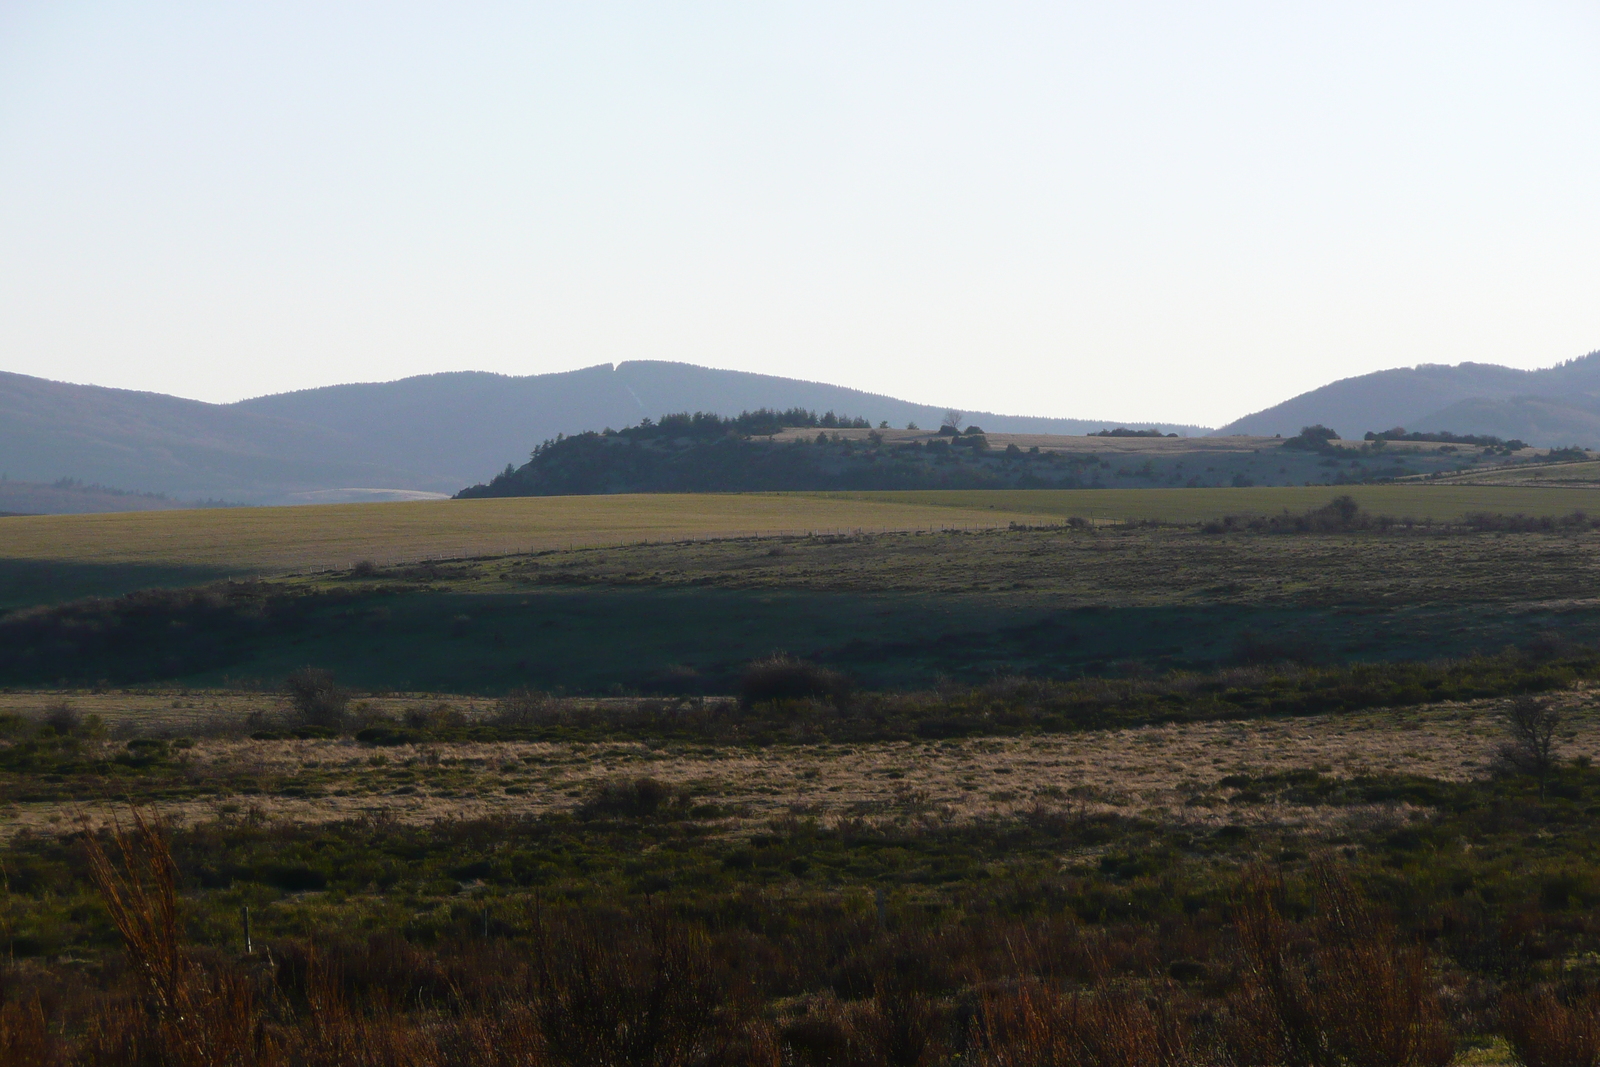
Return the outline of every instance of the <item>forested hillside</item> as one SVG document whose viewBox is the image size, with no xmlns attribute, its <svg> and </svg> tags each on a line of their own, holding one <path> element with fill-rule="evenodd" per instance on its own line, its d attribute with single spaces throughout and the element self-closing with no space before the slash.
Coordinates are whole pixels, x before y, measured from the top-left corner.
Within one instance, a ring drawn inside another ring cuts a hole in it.
<svg viewBox="0 0 1600 1067">
<path fill-rule="evenodd" d="M 461 491 L 460 498 L 641 492 L 752 491 L 867 489 L 1062 487 L 1086 485 L 1084 472 L 1100 463 L 1022 449 L 993 450 L 982 432 L 946 433 L 925 442 L 890 446 L 861 418 L 842 418 L 795 409 L 787 412 L 756 411 L 728 419 L 705 413 L 670 415 L 621 430 L 556 438 L 542 444 L 522 468 L 509 467 L 490 482 Z M 793 428 L 817 429 L 815 438 L 775 441 L 772 436 Z"/>
<path fill-rule="evenodd" d="M 762 410 L 727 419 L 705 413 L 668 415 L 620 430 L 548 439 L 521 468 L 509 465 L 494 480 L 461 491 L 459 498 L 627 493 L 949 489 L 1197 487 L 1363 483 L 1429 473 L 1455 473 L 1493 462 L 1502 450 L 1435 446 L 1388 447 L 1385 442 L 1340 442 L 1338 448 L 1323 439 L 1183 438 L 1121 428 L 1087 436 L 988 434 L 976 425 L 933 432 L 869 426 L 867 420 L 794 409 L 781 412 Z"/>
</svg>

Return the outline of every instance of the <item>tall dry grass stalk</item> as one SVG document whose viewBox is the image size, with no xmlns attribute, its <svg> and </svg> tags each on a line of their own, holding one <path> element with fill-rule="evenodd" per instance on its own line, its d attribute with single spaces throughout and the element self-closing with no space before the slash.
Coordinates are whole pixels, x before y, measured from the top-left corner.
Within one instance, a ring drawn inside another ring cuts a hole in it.
<svg viewBox="0 0 1600 1067">
<path fill-rule="evenodd" d="M 981 1039 L 983 1047 L 975 1062 L 983 1067 L 1044 1067 L 1059 1064 L 1081 1067 L 1186 1067 L 1197 1062 L 1192 1035 L 1171 991 L 1163 988 L 1141 995 L 1126 991 L 1063 994 L 1034 981 L 1025 981 L 1009 989 L 988 994 L 983 1001 Z"/>
<path fill-rule="evenodd" d="M 1247 878 L 1238 906 L 1236 926 L 1243 954 L 1243 984 L 1233 1003 L 1226 1041 L 1232 1059 L 1243 1067 L 1445 1067 L 1454 1056 L 1455 1047 L 1422 946 L 1406 944 L 1337 868 L 1323 863 L 1313 871 L 1316 918 L 1308 924 L 1291 923 L 1278 907 L 1284 888 L 1276 876 L 1259 870 Z"/>
<path fill-rule="evenodd" d="M 1600 994 L 1593 994 L 1570 1005 L 1563 1003 L 1548 991 L 1533 996 L 1507 996 L 1501 1003 L 1502 1032 L 1510 1044 L 1519 1062 L 1526 1067 L 1596 1067 L 1600 1062 Z"/>
<path fill-rule="evenodd" d="M 594 915 L 536 913 L 533 934 L 533 1003 L 549 1063 L 562 1067 L 677 1067 L 693 1062 L 713 1043 L 727 996 L 719 984 L 706 935 L 672 920 L 663 910 L 652 910 L 643 916 L 610 920 Z"/>
<path fill-rule="evenodd" d="M 196 966 L 184 946 L 178 912 L 176 867 L 163 833 L 136 807 L 131 813 L 131 829 L 114 819 L 109 833 L 118 853 L 116 861 L 86 824 L 83 832 L 90 876 L 122 941 L 136 988 L 133 1000 L 110 1006 L 92 1021 L 80 1054 L 87 1062 L 117 1067 L 270 1067 L 277 1062 L 277 1050 L 264 1034 L 253 985 L 244 975 L 227 971 L 209 972 Z"/>
<path fill-rule="evenodd" d="M 64 1045 L 51 1032 L 40 1000 L 36 996 L 24 1002 L 11 1002 L 0 1006 L 0 1067 L 55 1067 L 67 1063 Z"/>
</svg>

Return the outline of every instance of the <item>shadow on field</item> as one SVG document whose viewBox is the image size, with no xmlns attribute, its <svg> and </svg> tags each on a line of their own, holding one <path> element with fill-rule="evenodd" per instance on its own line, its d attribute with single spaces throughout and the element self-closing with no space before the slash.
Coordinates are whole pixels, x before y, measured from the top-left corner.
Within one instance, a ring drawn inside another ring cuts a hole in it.
<svg viewBox="0 0 1600 1067">
<path fill-rule="evenodd" d="M 117 596 L 147 588 L 174 588 L 190 586 L 227 577 L 229 572 L 215 568 L 129 564 L 97 564 L 44 560 L 0 559 L 0 612 L 29 606 L 59 604 L 87 597 Z"/>
<path fill-rule="evenodd" d="M 178 682 L 197 685 L 277 684 L 296 668 L 315 662 L 357 687 L 495 694 L 526 686 L 559 693 L 733 693 L 746 664 L 781 651 L 830 667 L 868 689 L 927 688 L 943 681 L 976 682 L 1003 675 L 1067 678 L 1289 662 L 1323 665 L 1455 657 L 1551 640 L 1588 645 L 1600 641 L 1600 609 L 1514 610 L 1464 602 L 1411 608 L 1228 605 L 1058 609 L 993 594 L 940 595 L 699 588 L 607 588 L 531 590 L 519 595 L 360 589 L 315 591 L 258 583 L 236 583 L 178 591 L 164 590 L 17 613 L 0 620 L 0 685 Z"/>
</svg>

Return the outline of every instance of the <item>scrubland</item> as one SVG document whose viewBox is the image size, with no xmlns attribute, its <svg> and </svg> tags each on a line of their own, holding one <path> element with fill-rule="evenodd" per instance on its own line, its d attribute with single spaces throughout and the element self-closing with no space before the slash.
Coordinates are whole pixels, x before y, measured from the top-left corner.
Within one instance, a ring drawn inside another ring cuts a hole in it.
<svg viewBox="0 0 1600 1067">
<path fill-rule="evenodd" d="M 1154 520 L 1185 524 L 1235 515 L 1265 515 L 1317 506 L 1331 495 L 1325 485 L 1251 488 L 914 491 L 845 493 L 656 494 L 207 509 L 96 515 L 11 516 L 0 524 L 0 564 L 31 561 L 80 566 L 191 567 L 239 576 L 348 567 L 361 560 L 389 563 L 606 545 L 763 535 L 909 530 L 972 529 L 1058 522 L 1074 517 L 1103 521 Z M 1340 488 L 1368 510 L 1394 516 L 1452 522 L 1474 512 L 1558 516 L 1594 508 L 1588 489 L 1529 485 L 1407 485 L 1354 485 Z"/>
<path fill-rule="evenodd" d="M 982 532 L 755 538 L 552 550 L 428 565 L 387 565 L 25 609 L 4 617 L 6 670 L 40 665 L 45 680 L 0 691 L 0 1064 L 615 1065 L 1306 1067 L 1593 1064 L 1600 1055 L 1599 634 L 1593 600 L 1600 536 L 1587 518 L 1396 522 L 1337 507 L 1273 520 L 1241 509 L 1178 525 L 1033 522 Z M 468 685 L 407 685 L 428 662 Z M 1512 722 L 1548 723 L 1547 748 L 1517 740 Z"/>
</svg>

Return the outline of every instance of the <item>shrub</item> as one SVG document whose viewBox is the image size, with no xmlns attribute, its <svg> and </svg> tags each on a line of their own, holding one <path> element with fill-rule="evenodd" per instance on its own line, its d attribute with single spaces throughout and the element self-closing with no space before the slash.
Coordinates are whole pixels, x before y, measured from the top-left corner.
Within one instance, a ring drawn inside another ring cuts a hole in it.
<svg viewBox="0 0 1600 1067">
<path fill-rule="evenodd" d="M 1286 449 L 1321 452 L 1329 450 L 1331 441 L 1342 439 L 1336 431 L 1319 423 L 1301 428 L 1299 434 L 1284 441 L 1282 447 Z"/>
<path fill-rule="evenodd" d="M 560 719 L 563 708 L 546 692 L 527 688 L 521 688 L 510 692 L 500 699 L 493 721 L 498 726 L 522 728 L 546 725 Z"/>
<path fill-rule="evenodd" d="M 337 685 L 331 671 L 307 667 L 294 672 L 286 679 L 285 689 L 296 714 L 301 723 L 308 726 L 320 726 L 335 730 L 343 729 L 349 694 Z"/>
<path fill-rule="evenodd" d="M 695 1061 L 714 1041 L 728 997 L 719 982 L 708 940 L 701 933 L 654 912 L 633 920 L 609 921 L 597 916 L 539 917 L 533 930 L 535 1014 L 551 1062 L 569 1067 L 608 1067 L 625 1064 L 647 1067 L 675 1067 Z"/>
<path fill-rule="evenodd" d="M 815 699 L 829 700 L 838 703 L 848 696 L 851 686 L 843 674 L 820 665 L 785 654 L 778 654 L 749 664 L 740 680 L 740 702 L 745 707 L 776 701 Z"/>
<path fill-rule="evenodd" d="M 1501 1005 L 1502 1030 L 1520 1063 L 1527 1067 L 1593 1067 L 1600 1062 L 1600 997 L 1591 995 L 1572 1005 L 1564 1004 L 1548 992 L 1533 997 L 1512 995 L 1503 999 Z"/>
<path fill-rule="evenodd" d="M 632 780 L 614 780 L 603 783 L 577 810 L 581 818 L 605 817 L 646 818 L 656 814 L 674 798 L 669 786 L 652 777 L 643 776 Z"/>
<path fill-rule="evenodd" d="M 46 710 L 42 720 L 42 725 L 52 730 L 59 736 L 73 736 L 79 733 L 83 725 L 81 718 L 75 708 L 65 700 L 50 705 Z"/>
<path fill-rule="evenodd" d="M 1304 1065 L 1308 1067 L 1445 1067 L 1454 1056 L 1455 1047 L 1422 946 L 1403 944 L 1396 929 L 1379 918 L 1342 872 L 1324 862 L 1313 871 L 1316 918 L 1306 925 L 1290 921 L 1278 907 L 1284 888 L 1276 876 L 1258 871 L 1247 877 L 1235 919 L 1243 956 L 1242 985 L 1232 1000 L 1233 1016 L 1227 1039 L 1234 1063 L 1254 1065 Z"/>
<path fill-rule="evenodd" d="M 456 729 L 467 725 L 467 718 L 463 713 L 447 702 L 440 702 L 430 706 L 421 706 L 408 709 L 403 716 L 404 725 L 412 730 L 423 731 L 432 731 Z"/>
<path fill-rule="evenodd" d="M 1073 1064 L 1079 1067 L 1178 1067 L 1199 1062 L 1187 1025 L 1173 1006 L 1171 993 L 1164 989 L 1149 997 L 1137 997 L 1125 991 L 1067 994 L 1056 993 L 1038 983 L 1027 983 L 985 1000 L 983 1014 L 984 1054 L 976 1061 L 984 1067 L 1034 1067 L 1039 1064 Z"/>
</svg>

